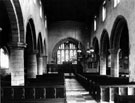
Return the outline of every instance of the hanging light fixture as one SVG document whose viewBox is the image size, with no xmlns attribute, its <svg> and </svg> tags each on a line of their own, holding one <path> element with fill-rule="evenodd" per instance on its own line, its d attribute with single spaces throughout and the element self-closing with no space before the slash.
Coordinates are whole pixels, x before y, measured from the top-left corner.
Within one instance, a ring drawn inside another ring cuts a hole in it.
<svg viewBox="0 0 135 103">
<path fill-rule="evenodd" d="M 89 41 L 87 44 L 87 48 L 86 52 L 89 54 L 90 54 L 90 50 Z"/>
<path fill-rule="evenodd" d="M 2 29 L 0 26 L 0 31 L 1 33 Z"/>
<path fill-rule="evenodd" d="M 78 45 L 78 49 L 77 52 L 79 53 L 83 52 L 81 50 L 81 45 L 79 41 Z"/>
<path fill-rule="evenodd" d="M 94 48 L 92 47 L 90 47 L 90 52 L 93 53 L 94 52 Z"/>
</svg>

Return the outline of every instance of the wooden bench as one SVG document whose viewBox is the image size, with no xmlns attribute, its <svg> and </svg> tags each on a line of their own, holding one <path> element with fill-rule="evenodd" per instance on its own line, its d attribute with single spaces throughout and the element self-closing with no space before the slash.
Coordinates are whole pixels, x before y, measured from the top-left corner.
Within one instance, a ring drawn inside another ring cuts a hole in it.
<svg viewBox="0 0 135 103">
<path fill-rule="evenodd" d="M 105 76 L 93 75 L 88 75 L 88 74 L 86 75 L 76 74 L 76 76 L 78 80 L 81 84 L 83 84 L 84 87 L 89 90 L 89 93 L 99 102 L 110 102 L 108 103 L 114 102 L 114 98 L 116 97 L 113 97 L 117 94 L 118 95 L 127 95 L 125 96 L 131 95 L 135 95 L 135 83 L 130 83 L 128 82 L 128 78 L 114 78 Z"/>
<path fill-rule="evenodd" d="M 115 98 L 114 103 L 135 103 L 135 95 L 127 95 L 129 96 L 125 95 L 116 95 Z"/>
<path fill-rule="evenodd" d="M 27 79 L 26 81 L 26 85 L 24 86 L 2 86 L 2 103 L 45 103 L 65 103 L 66 101 L 65 90 L 64 79 L 64 75 L 58 74 L 51 74 L 53 75 L 47 74 L 47 75 L 39 76 L 38 75 L 36 79 Z"/>
<path fill-rule="evenodd" d="M 2 93 L 1 100 L 2 98 L 2 103 L 45 103 L 43 102 L 52 103 L 64 103 L 66 102 L 65 93 L 65 89 L 64 85 L 56 85 L 54 86 L 39 86 L 35 87 L 31 86 L 25 86 L 13 87 L 15 86 L 7 87 L 2 87 Z"/>
</svg>

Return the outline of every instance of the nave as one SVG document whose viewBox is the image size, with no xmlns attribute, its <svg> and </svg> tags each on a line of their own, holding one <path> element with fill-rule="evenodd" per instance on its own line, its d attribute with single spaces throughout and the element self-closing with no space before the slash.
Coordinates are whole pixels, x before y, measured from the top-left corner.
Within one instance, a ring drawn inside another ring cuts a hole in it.
<svg viewBox="0 0 135 103">
<path fill-rule="evenodd" d="M 97 74 L 87 74 L 75 73 L 74 75 L 70 73 L 72 75 L 65 76 L 64 73 L 58 73 L 54 74 L 45 74 L 41 76 L 38 75 L 36 79 L 31 79 L 26 78 L 26 81 L 25 86 L 11 86 L 10 81 L 11 81 L 11 77 L 10 76 L 2 79 L 1 98 L 2 102 L 0 103 L 134 103 L 135 101 L 135 87 L 134 83 L 130 83 L 128 82 L 128 78 L 113 78 L 105 76 L 101 76 Z"/>
</svg>

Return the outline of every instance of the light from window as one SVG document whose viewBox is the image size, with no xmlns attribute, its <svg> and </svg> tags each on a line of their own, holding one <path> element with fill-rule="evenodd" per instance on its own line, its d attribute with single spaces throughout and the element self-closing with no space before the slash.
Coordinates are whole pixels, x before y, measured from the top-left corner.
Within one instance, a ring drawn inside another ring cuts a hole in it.
<svg viewBox="0 0 135 103">
<path fill-rule="evenodd" d="M 106 9 L 104 5 L 103 4 L 102 11 L 102 21 L 105 21 L 106 17 Z"/>
<path fill-rule="evenodd" d="M 120 2 L 120 0 L 114 0 L 114 7 L 116 7 Z"/>
<path fill-rule="evenodd" d="M 33 0 L 34 4 L 36 4 L 36 0 Z"/>
<path fill-rule="evenodd" d="M 9 58 L 7 53 L 5 52 L 7 51 L 3 51 L 5 50 L 1 48 L 0 51 L 0 68 L 7 69 L 9 68 Z"/>
<path fill-rule="evenodd" d="M 40 16 L 42 19 L 43 16 L 42 5 L 41 1 L 39 1 L 40 9 Z"/>
<path fill-rule="evenodd" d="M 97 26 L 96 17 L 94 19 L 94 30 L 95 32 L 97 28 L 95 27 Z"/>
<path fill-rule="evenodd" d="M 42 18 L 43 15 L 42 10 L 42 6 L 40 6 L 40 17 Z"/>
<path fill-rule="evenodd" d="M 47 28 L 47 17 L 45 15 L 45 28 Z"/>
<path fill-rule="evenodd" d="M 57 64 L 63 64 L 63 62 L 72 62 L 72 64 L 77 64 L 77 50 L 76 46 L 72 43 L 65 43 L 61 44 L 58 48 L 57 53 Z"/>
</svg>

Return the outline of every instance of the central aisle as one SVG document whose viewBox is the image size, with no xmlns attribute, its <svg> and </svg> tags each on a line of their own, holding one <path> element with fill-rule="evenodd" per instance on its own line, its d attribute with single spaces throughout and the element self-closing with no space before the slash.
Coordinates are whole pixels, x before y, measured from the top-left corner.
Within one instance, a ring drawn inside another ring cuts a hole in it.
<svg viewBox="0 0 135 103">
<path fill-rule="evenodd" d="M 93 96 L 90 96 L 88 91 L 85 90 L 75 78 L 65 78 L 65 82 L 66 92 L 66 97 L 67 103 L 98 103 L 91 97 Z"/>
</svg>

